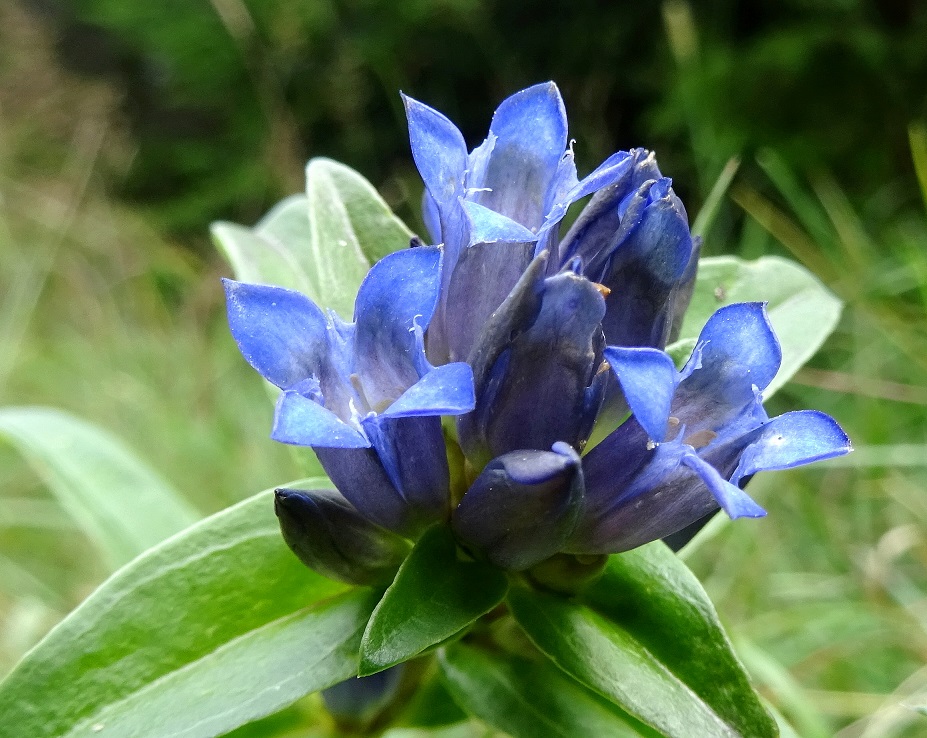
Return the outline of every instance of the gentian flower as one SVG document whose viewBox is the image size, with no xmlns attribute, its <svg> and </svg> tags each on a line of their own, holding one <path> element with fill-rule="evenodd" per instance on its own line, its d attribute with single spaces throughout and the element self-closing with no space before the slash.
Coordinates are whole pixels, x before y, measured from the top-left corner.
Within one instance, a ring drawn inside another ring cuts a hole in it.
<svg viewBox="0 0 927 738">
<path fill-rule="evenodd" d="M 669 355 L 652 348 L 606 347 L 603 352 L 634 415 L 580 460 L 561 442 L 547 452 L 508 452 L 489 464 L 464 497 L 453 517 L 454 530 L 466 545 L 506 569 L 526 569 L 559 552 L 584 555 L 621 552 L 670 535 L 721 508 L 732 518 L 762 516 L 766 514 L 741 488 L 758 471 L 788 468 L 846 453 L 850 447 L 848 438 L 830 416 L 814 411 L 792 412 L 770 420 L 763 409 L 761 392 L 776 375 L 782 355 L 761 303 L 731 304 L 717 311 L 706 325 L 686 366 L 678 373 Z M 535 508 L 543 498 L 546 520 Z"/>
<path fill-rule="evenodd" d="M 700 244 L 690 235 L 686 211 L 649 151 L 617 152 L 581 181 L 576 175 L 562 100 L 550 82 L 522 90 L 499 105 L 485 142 L 469 153 L 461 134 L 445 116 L 406 97 L 412 153 L 425 184 L 424 215 L 436 246 L 419 246 L 390 255 L 374 266 L 358 292 L 354 324 L 346 324 L 297 293 L 272 287 L 227 282 L 229 320 L 242 352 L 261 374 L 282 389 L 272 435 L 279 441 L 313 447 L 338 490 L 278 490 L 276 504 L 286 541 L 304 562 L 330 576 L 358 583 L 384 584 L 425 526 L 448 523 L 464 550 L 508 570 L 540 570 L 545 563 L 571 557 L 580 562 L 677 534 L 720 509 L 733 518 L 765 515 L 743 488 L 758 471 L 784 469 L 846 453 L 850 442 L 832 417 L 810 410 L 768 418 L 761 397 L 778 370 L 781 352 L 762 303 L 731 304 L 712 315 L 681 372 L 663 350 L 676 337 L 695 282 Z M 560 224 L 571 204 L 588 195 L 592 197 L 561 242 Z M 611 430 L 591 450 L 586 448 L 594 425 Z M 451 487 L 448 460 L 465 457 Z M 442 432 L 440 415 L 458 419 Z"/>
<path fill-rule="evenodd" d="M 528 88 L 506 99 L 494 114 L 487 139 L 469 154 L 461 132 L 441 113 L 411 98 L 404 97 L 409 125 L 412 153 L 426 187 L 423 206 L 426 224 L 435 242 L 443 244 L 445 258 L 441 300 L 428 334 L 428 353 L 434 362 L 466 360 L 477 338 L 478 330 L 506 297 L 534 257 L 546 250 L 552 254 L 547 264 L 553 274 L 564 265 L 557 254 L 559 225 L 572 203 L 626 176 L 635 164 L 629 152 L 618 152 L 581 181 L 577 177 L 572 148 L 568 146 L 566 112 L 557 86 L 550 82 Z"/>
<path fill-rule="evenodd" d="M 634 149 L 627 155 L 630 165 L 618 180 L 596 193 L 564 238 L 561 248 L 562 259 L 581 259 L 584 275 L 610 290 L 606 299 L 607 317 L 602 323 L 608 345 L 662 347 L 675 339 L 694 284 L 701 240 L 690 235 L 685 208 L 671 187 L 671 180 L 661 175 L 653 154 L 643 149 Z"/>
<path fill-rule="evenodd" d="M 476 393 L 476 410 L 458 418 L 459 441 L 471 464 L 479 469 L 494 456 L 521 449 L 547 450 L 558 441 L 583 449 L 604 397 L 606 374 L 602 352 L 605 345 L 601 325 L 606 305 L 599 287 L 577 273 L 578 263 L 553 276 L 545 278 L 548 256 L 546 251 L 535 258 L 507 299 L 492 316 L 471 353 Z"/>
<path fill-rule="evenodd" d="M 353 324 L 344 323 L 334 312 L 325 313 L 303 294 L 281 288 L 225 281 L 231 330 L 245 358 L 268 380 L 283 390 L 277 403 L 272 437 L 280 442 L 313 447 L 331 480 L 360 517 L 379 527 L 409 536 L 449 515 L 449 474 L 440 416 L 465 413 L 474 407 L 471 369 L 464 363 L 432 367 L 424 356 L 423 335 L 436 306 L 440 276 L 440 250 L 433 247 L 418 247 L 394 253 L 374 265 L 359 289 Z M 317 499 L 316 509 L 332 509 L 330 500 Z M 287 507 L 278 497 L 278 511 Z"/>
<path fill-rule="evenodd" d="M 785 469 L 848 453 L 850 446 L 848 437 L 831 417 L 816 411 L 791 412 L 770 420 L 762 405 L 762 392 L 777 374 L 782 354 L 762 303 L 742 303 L 720 308 L 706 324 L 685 367 L 678 373 L 667 353 L 647 348 L 606 348 L 604 352 L 634 415 L 583 458 L 586 489 L 582 514 L 565 550 L 575 553 L 611 553 L 627 550 L 674 533 L 721 508 L 732 518 L 765 516 L 765 512 L 741 488 L 758 471 Z"/>
</svg>

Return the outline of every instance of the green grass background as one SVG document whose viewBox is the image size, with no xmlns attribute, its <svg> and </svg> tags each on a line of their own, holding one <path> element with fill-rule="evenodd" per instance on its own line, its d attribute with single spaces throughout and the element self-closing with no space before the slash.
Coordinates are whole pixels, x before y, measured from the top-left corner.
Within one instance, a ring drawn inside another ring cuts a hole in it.
<svg viewBox="0 0 927 738">
<path fill-rule="evenodd" d="M 655 3 L 632 4 L 538 3 L 529 14 L 512 4 L 473 0 L 207 2 L 146 5 L 99 0 L 44 5 L 13 0 L 0 6 L 0 403 L 58 405 L 120 435 L 206 514 L 300 473 L 297 458 L 268 439 L 272 408 L 259 380 L 241 359 L 227 332 L 218 278 L 229 272 L 206 240 L 208 221 L 221 217 L 252 223 L 277 197 L 299 189 L 303 162 L 309 155 L 329 155 L 360 169 L 416 229 L 419 191 L 405 137 L 398 88 L 437 106 L 461 123 L 471 143 L 480 141 L 496 102 L 525 84 L 553 77 L 564 91 L 581 170 L 587 171 L 612 150 L 638 145 L 653 147 L 694 216 L 728 159 L 738 156 L 741 168 L 706 238 L 706 254 L 786 254 L 813 270 L 847 303 L 839 328 L 815 359 L 769 403 L 771 414 L 806 406 L 837 416 L 855 442 L 855 454 L 805 470 L 762 475 L 750 484 L 770 517 L 721 527 L 686 557 L 716 603 L 758 688 L 804 737 L 877 738 L 927 735 L 927 720 L 908 706 L 927 703 L 927 53 L 927 11 L 917 2 Z M 0 447 L 0 673 L 4 671 L 107 575 L 92 546 L 74 527 L 29 469 L 8 447 Z M 248 734 L 285 735 L 299 724 L 298 709 Z"/>
</svg>

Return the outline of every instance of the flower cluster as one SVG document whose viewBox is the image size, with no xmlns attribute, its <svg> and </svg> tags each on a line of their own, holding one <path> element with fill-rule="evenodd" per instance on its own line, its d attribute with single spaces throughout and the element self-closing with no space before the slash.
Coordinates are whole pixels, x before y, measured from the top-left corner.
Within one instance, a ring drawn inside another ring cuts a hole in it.
<svg viewBox="0 0 927 738">
<path fill-rule="evenodd" d="M 830 416 L 810 410 L 769 418 L 762 406 L 762 392 L 777 373 L 781 354 L 762 303 L 722 307 L 708 322 L 681 372 L 663 350 L 676 336 L 694 286 L 699 242 L 690 235 L 686 211 L 650 152 L 640 149 L 615 153 L 583 180 L 577 177 L 563 103 L 554 83 L 531 86 L 504 101 L 495 114 L 486 141 L 469 152 L 460 131 L 441 113 L 405 97 L 413 157 L 425 184 L 423 211 L 434 246 L 414 245 L 378 261 L 361 285 L 350 325 L 298 293 L 276 287 L 226 281 L 230 327 L 246 359 L 280 390 L 272 436 L 280 442 L 313 447 L 337 490 L 278 490 L 276 504 L 285 539 L 303 561 L 324 574 L 359 584 L 387 583 L 414 539 L 428 526 L 448 522 L 463 549 L 508 570 L 528 570 L 558 554 L 593 555 L 624 551 L 673 534 L 721 509 L 733 518 L 766 514 L 742 489 L 757 471 L 787 468 L 848 452 L 850 441 Z M 562 239 L 561 222 L 572 203 L 594 195 Z M 590 449 L 585 448 L 595 425 L 616 428 Z"/>
</svg>

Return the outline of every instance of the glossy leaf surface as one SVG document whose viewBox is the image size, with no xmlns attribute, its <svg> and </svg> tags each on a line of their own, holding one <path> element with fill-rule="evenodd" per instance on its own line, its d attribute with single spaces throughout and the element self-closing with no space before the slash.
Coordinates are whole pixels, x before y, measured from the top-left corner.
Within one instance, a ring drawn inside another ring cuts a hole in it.
<svg viewBox="0 0 927 738">
<path fill-rule="evenodd" d="M 360 674 L 370 674 L 406 660 L 456 634 L 496 606 L 504 597 L 509 584 L 502 571 L 486 563 L 462 559 L 449 531 L 441 526 L 430 530 L 420 539 L 402 566 L 374 612 L 363 638 Z"/>
<path fill-rule="evenodd" d="M 642 735 L 631 727 L 619 709 L 575 682 L 548 662 L 530 660 L 499 654 L 488 654 L 469 646 L 454 644 L 443 649 L 440 658 L 442 672 L 452 696 L 469 713 L 515 738 L 575 738 L 582 736 L 601 738 L 623 738 Z"/>
<path fill-rule="evenodd" d="M 304 568 L 283 543 L 273 511 L 272 493 L 268 490 L 203 521 L 150 550 L 117 572 L 34 648 L 0 685 L 0 736 L 41 738 L 89 736 L 210 738 L 274 711 L 306 694 L 346 678 L 356 672 L 356 655 L 363 629 L 376 600 L 364 589 L 318 605 L 322 601 L 347 589 Z M 318 486 L 328 481 L 315 479 L 298 483 Z"/>
</svg>

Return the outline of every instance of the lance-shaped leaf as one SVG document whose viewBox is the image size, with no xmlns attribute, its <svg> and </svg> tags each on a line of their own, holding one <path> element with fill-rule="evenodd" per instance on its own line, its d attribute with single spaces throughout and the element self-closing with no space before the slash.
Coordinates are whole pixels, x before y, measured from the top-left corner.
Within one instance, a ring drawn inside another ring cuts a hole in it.
<svg viewBox="0 0 927 738">
<path fill-rule="evenodd" d="M 0 685 L 0 737 L 54 738 L 106 735 L 145 738 L 212 738 L 279 709 L 310 692 L 325 688 L 356 674 L 356 655 L 363 628 L 376 601 L 368 590 L 351 591 L 325 603 L 315 604 L 346 589 L 307 570 L 283 543 L 274 514 L 272 492 L 267 491 L 209 518 L 145 553 L 115 574 L 36 646 Z M 324 485 L 324 478 L 295 483 L 313 487 Z"/>
<path fill-rule="evenodd" d="M 724 305 L 743 302 L 767 302 L 768 317 L 782 350 L 782 364 L 777 374 L 763 394 L 767 399 L 785 384 L 818 349 L 835 328 L 843 305 L 815 276 L 798 264 L 780 257 L 768 256 L 751 262 L 730 256 L 704 258 L 700 261 L 694 292 L 677 342 L 667 350 L 671 352 L 696 338 L 713 313 Z"/>
<path fill-rule="evenodd" d="M 226 222 L 214 223 L 211 230 L 214 240 L 231 265 L 237 279 L 244 282 L 279 285 L 308 294 L 317 304 L 337 309 L 344 318 L 350 318 L 354 295 L 370 266 L 387 254 L 408 246 L 413 234 L 392 212 L 370 183 L 349 167 L 329 159 L 315 158 L 307 164 L 307 193 L 292 196 L 279 203 L 253 229 Z"/>
<path fill-rule="evenodd" d="M 581 604 L 526 590 L 512 590 L 508 601 L 517 620 L 536 644 L 568 673 L 669 737 L 692 738 L 699 736 L 777 736 L 775 723 L 762 706 L 732 648 L 702 587 L 688 569 L 660 541 L 611 558 L 603 576 L 583 593 Z"/>
<path fill-rule="evenodd" d="M 465 711 L 516 738 L 577 738 L 581 736 L 608 738 L 629 738 L 642 734 L 631 727 L 632 720 L 618 708 L 579 685 L 548 662 L 540 662 L 497 654 L 490 655 L 459 643 L 444 648 L 440 656 L 441 672 L 452 696 Z"/>
<path fill-rule="evenodd" d="M 364 634 L 361 650 L 360 675 L 368 675 L 404 661 L 453 636 L 496 606 L 504 598 L 508 585 L 507 577 L 500 570 L 486 563 L 464 560 L 459 554 L 454 540 L 447 528 L 437 527 L 426 533 L 415 546 L 376 608 Z"/>
<path fill-rule="evenodd" d="M 12 444 L 33 467 L 63 507 L 101 552 L 105 560 L 113 569 L 196 521 L 200 516 L 169 483 L 137 457 L 122 441 L 90 423 L 56 409 L 37 407 L 11 407 L 0 410 L 0 436 Z"/>
</svg>

